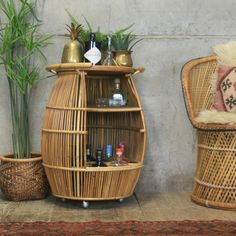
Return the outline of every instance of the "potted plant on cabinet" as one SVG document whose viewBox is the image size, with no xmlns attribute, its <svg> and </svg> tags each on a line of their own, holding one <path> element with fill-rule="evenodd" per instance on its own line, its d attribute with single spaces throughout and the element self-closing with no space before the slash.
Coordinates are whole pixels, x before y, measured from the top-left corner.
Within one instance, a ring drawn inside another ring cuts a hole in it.
<svg viewBox="0 0 236 236">
<path fill-rule="evenodd" d="M 107 48 L 107 35 L 101 32 L 99 26 L 96 32 L 95 30 L 95 32 L 97 47 L 101 50 L 103 50 Z M 88 45 L 86 45 L 87 44 L 89 43 L 90 38 L 90 34 L 94 31 L 91 25 L 87 19 L 83 16 L 87 26 L 87 29 L 84 29 L 81 34 L 81 36 L 85 44 L 85 50 L 87 49 Z"/>
<path fill-rule="evenodd" d="M 108 41 L 107 35 L 105 33 L 101 32 L 99 26 L 95 32 L 92 26 L 85 16 L 83 16 L 84 19 L 87 27 L 82 26 L 82 29 L 79 35 L 78 40 L 83 46 L 83 53 L 85 53 L 89 48 L 90 33 L 95 33 L 96 43 L 96 47 L 100 50 L 102 54 L 102 58 L 101 60 L 102 62 L 106 55 L 106 53 Z M 76 26 L 81 26 L 81 25 L 71 13 L 67 10 L 66 11 L 70 19 L 71 23 L 75 25 Z"/>
<path fill-rule="evenodd" d="M 142 40 L 143 39 L 137 39 L 136 35 L 135 35 L 130 32 L 126 32 L 134 25 L 131 25 L 123 29 L 111 33 L 111 41 L 112 45 L 115 55 L 115 59 L 116 63 L 120 66 L 125 66 L 132 67 L 133 65 L 132 56 L 131 58 L 132 49 L 136 44 Z"/>
<path fill-rule="evenodd" d="M 13 155 L 1 156 L 0 175 L 0 188 L 7 199 L 16 201 L 43 198 L 47 195 L 48 189 L 47 181 L 42 164 L 42 159 L 39 155 L 31 154 L 30 145 L 29 118 L 29 113 L 30 91 L 33 84 L 39 77 L 40 67 L 32 62 L 36 56 L 44 60 L 45 57 L 40 49 L 48 44 L 48 38 L 41 38 L 38 34 L 39 21 L 35 13 L 35 3 L 28 0 L 0 0 L 0 10 L 5 15 L 4 20 L 7 22 L 1 23 L 0 34 L 0 62 L 4 67 L 9 86 L 12 124 L 13 134 L 12 132 Z"/>
</svg>

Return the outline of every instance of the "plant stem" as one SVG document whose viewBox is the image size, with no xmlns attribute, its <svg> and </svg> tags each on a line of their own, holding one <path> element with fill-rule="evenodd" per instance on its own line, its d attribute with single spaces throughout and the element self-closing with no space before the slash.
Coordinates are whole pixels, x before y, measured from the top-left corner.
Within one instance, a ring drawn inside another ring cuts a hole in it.
<svg viewBox="0 0 236 236">
<path fill-rule="evenodd" d="M 17 88 L 13 82 L 9 79 L 9 85 L 11 100 L 10 98 L 11 104 L 12 124 L 13 128 L 13 132 L 12 137 L 13 145 L 14 157 L 19 159 L 20 158 L 30 158 L 30 144 L 29 123 L 29 117 L 28 113 L 29 107 L 29 93 L 27 89 L 23 94 L 18 88 L 17 90 Z"/>
</svg>

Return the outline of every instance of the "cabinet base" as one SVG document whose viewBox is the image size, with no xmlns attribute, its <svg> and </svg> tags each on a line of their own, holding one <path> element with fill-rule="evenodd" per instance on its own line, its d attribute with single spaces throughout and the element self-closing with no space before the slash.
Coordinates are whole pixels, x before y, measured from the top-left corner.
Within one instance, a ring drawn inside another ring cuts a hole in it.
<svg viewBox="0 0 236 236">
<path fill-rule="evenodd" d="M 74 171 L 52 168 L 45 166 L 45 168 L 52 192 L 53 195 L 59 198 L 69 199 L 76 200 L 95 201 L 104 200 L 115 200 L 130 197 L 133 193 L 136 185 L 142 168 L 143 167 L 139 165 L 137 165 L 132 167 L 116 168 L 107 171 L 105 167 L 103 171 L 103 169 L 97 168 L 88 168 L 88 170 L 84 169 L 85 170 Z"/>
<path fill-rule="evenodd" d="M 133 191 L 131 194 L 124 196 L 113 197 L 107 198 L 94 198 L 78 197 L 65 196 L 57 195 L 52 193 L 53 196 L 57 198 L 60 198 L 64 203 L 66 200 L 70 200 L 87 201 L 85 202 L 90 201 L 103 201 L 116 200 L 121 203 L 124 202 L 124 199 L 132 196 L 133 195 Z"/>
</svg>

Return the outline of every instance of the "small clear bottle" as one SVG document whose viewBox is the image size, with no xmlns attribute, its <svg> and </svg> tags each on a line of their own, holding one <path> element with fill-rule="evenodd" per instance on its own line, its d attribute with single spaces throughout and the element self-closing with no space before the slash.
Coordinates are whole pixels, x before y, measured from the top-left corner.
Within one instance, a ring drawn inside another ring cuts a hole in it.
<svg viewBox="0 0 236 236">
<path fill-rule="evenodd" d="M 112 106 L 125 106 L 126 104 L 126 102 L 122 89 L 121 90 L 120 80 L 121 79 L 117 78 L 114 80 L 115 88 L 113 92 L 112 97 L 110 104 Z"/>
<path fill-rule="evenodd" d="M 108 38 L 108 43 L 107 47 L 108 45 L 107 52 L 107 57 L 104 59 L 103 64 L 104 65 L 108 66 L 117 65 L 113 57 L 113 54 L 111 48 L 111 36 L 107 36 Z"/>
</svg>

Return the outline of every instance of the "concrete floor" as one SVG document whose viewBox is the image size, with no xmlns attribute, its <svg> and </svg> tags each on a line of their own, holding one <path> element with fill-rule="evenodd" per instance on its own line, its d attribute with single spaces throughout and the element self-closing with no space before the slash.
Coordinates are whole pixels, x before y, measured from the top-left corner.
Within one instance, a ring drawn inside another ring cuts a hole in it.
<svg viewBox="0 0 236 236">
<path fill-rule="evenodd" d="M 34 201 L 16 202 L 5 201 L 1 195 L 0 198 L 0 216 L 1 222 L 22 222 L 45 221 L 66 221 L 70 222 L 91 221 L 97 220 L 104 221 L 115 221 L 138 220 L 144 221 L 148 220 L 153 221 L 178 220 L 227 220 L 236 221 L 236 211 L 229 211 L 213 209 L 200 206 L 197 205 L 190 200 L 190 193 L 186 192 L 170 192 L 166 193 L 137 193 L 133 196 L 127 199 L 122 203 L 114 201 L 90 202 L 90 207 L 87 209 L 83 209 L 81 201 L 69 201 L 63 202 L 59 199 L 49 196 L 47 199 Z"/>
</svg>

